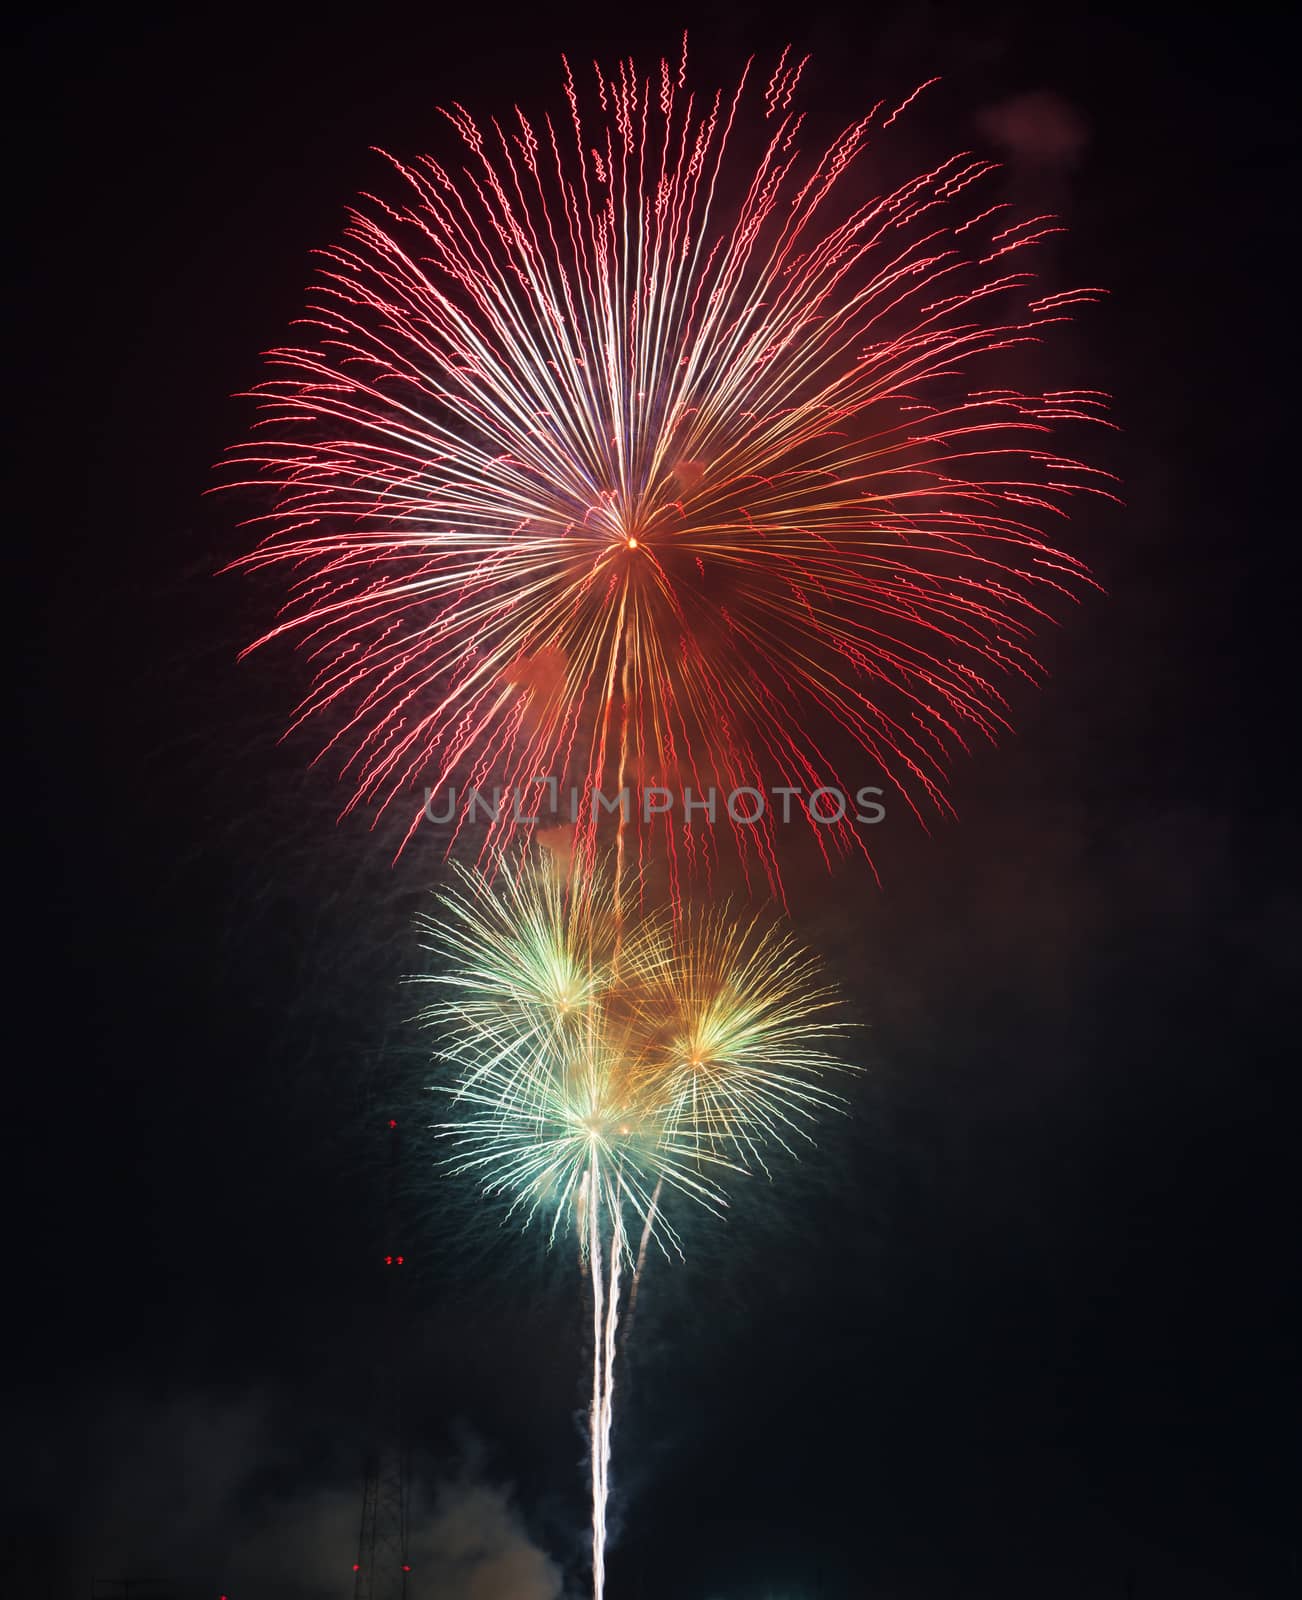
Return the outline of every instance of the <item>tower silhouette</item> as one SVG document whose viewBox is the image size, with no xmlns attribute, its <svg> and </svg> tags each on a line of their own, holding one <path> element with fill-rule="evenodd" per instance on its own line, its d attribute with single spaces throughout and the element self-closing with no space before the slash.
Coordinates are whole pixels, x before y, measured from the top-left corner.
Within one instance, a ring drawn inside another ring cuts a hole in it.
<svg viewBox="0 0 1302 1600">
<path fill-rule="evenodd" d="M 402 1356 L 405 1334 L 402 1311 L 405 1257 L 400 1212 L 401 1137 L 396 1118 L 387 1122 L 388 1147 L 382 1232 L 376 1266 L 383 1276 L 378 1347 L 374 1352 L 373 1384 L 353 1600 L 406 1600 L 409 1569 L 407 1545 L 408 1473 L 403 1423 Z"/>
</svg>

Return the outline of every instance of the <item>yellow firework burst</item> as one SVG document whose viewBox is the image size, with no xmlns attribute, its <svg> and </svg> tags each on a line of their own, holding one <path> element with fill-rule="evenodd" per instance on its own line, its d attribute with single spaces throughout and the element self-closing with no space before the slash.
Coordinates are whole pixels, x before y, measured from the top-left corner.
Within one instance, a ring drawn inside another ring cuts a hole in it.
<svg viewBox="0 0 1302 1600">
<path fill-rule="evenodd" d="M 737 922 L 726 907 L 686 921 L 652 914 L 619 915 L 617 885 L 607 876 L 579 893 L 534 865 L 517 865 L 493 875 L 462 869 L 435 916 L 421 920 L 433 968 L 422 981 L 438 991 L 421 1018 L 440 1032 L 443 1076 L 435 1087 L 450 1097 L 453 1115 L 439 1127 L 455 1146 L 449 1163 L 527 1219 L 546 1212 L 553 1233 L 581 1214 L 596 1196 L 617 1227 L 631 1211 L 664 1242 L 677 1242 L 656 1195 L 665 1190 L 715 1210 L 724 1204 L 727 1175 L 765 1167 L 766 1150 L 808 1138 L 816 1115 L 844 1104 L 826 1079 L 844 1066 L 828 1048 L 844 1028 L 834 1017 L 836 998 L 813 960 L 784 928 L 753 917 Z"/>
</svg>

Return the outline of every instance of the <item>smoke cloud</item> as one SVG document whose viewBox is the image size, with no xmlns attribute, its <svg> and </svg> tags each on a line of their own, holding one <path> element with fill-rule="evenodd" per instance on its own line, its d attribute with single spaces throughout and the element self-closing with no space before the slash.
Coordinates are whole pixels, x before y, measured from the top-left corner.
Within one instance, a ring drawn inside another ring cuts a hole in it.
<svg viewBox="0 0 1302 1600">
<path fill-rule="evenodd" d="M 1083 115 L 1061 96 L 1046 90 L 1037 90 L 1015 96 L 986 108 L 977 115 L 977 124 L 981 131 L 1013 161 L 1027 167 L 1068 170 L 1077 164 L 1089 140 L 1089 128 Z"/>
<path fill-rule="evenodd" d="M 229 1397 L 189 1396 L 164 1403 L 136 1396 L 120 1398 L 91 1437 L 77 1549 L 62 1549 L 57 1591 L 90 1594 L 91 1580 L 127 1574 L 161 1580 L 178 1596 L 231 1592 L 244 1600 L 310 1600 L 342 1594 L 350 1585 L 357 1549 L 361 1486 L 350 1459 L 305 1467 L 284 1450 L 270 1400 L 260 1392 Z M 486 1481 L 471 1448 L 431 1487 L 414 1484 L 409 1517 L 410 1600 L 562 1600 L 564 1575 L 530 1534 L 509 1486 Z M 301 1487 L 310 1470 L 317 1481 Z"/>
<path fill-rule="evenodd" d="M 560 1600 L 564 1587 L 560 1570 L 530 1536 L 508 1488 L 463 1476 L 439 1483 L 431 1496 L 418 1490 L 412 1503 L 409 1528 L 410 1600 Z M 232 1586 L 255 1600 L 291 1593 L 334 1593 L 356 1557 L 359 1493 L 340 1489 L 288 1500 L 265 1511 L 257 1531 L 244 1538 L 233 1565 Z"/>
<path fill-rule="evenodd" d="M 417 1530 L 413 1542 L 413 1566 L 420 1575 L 415 1587 L 416 1600 L 554 1600 L 560 1600 L 563 1585 L 560 1570 L 529 1536 L 507 1490 L 485 1483 L 465 1479 L 438 1485 L 431 1517 Z"/>
</svg>

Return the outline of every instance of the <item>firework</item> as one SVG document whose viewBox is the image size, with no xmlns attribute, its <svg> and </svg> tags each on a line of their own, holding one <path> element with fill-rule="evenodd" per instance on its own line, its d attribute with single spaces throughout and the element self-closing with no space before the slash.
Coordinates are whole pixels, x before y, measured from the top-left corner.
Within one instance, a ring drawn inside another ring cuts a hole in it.
<svg viewBox="0 0 1302 1600">
<path fill-rule="evenodd" d="M 301 342 L 272 352 L 262 428 L 232 455 L 232 484 L 274 493 L 244 567 L 287 574 L 285 608 L 256 645 L 286 637 L 308 654 L 314 675 L 295 722 L 316 719 L 358 807 L 411 806 L 404 846 L 433 802 L 462 785 L 493 796 L 478 853 L 426 923 L 434 997 L 422 1015 L 439 1032 L 448 1166 L 519 1220 L 574 1234 L 592 1291 L 593 1370 L 590 1418 L 594 1594 L 602 1600 L 617 1333 L 650 1245 L 681 1254 L 680 1219 L 723 1209 L 731 1185 L 809 1140 L 820 1115 L 837 1108 L 834 999 L 813 962 L 779 926 L 723 908 L 697 912 L 685 885 L 728 837 L 780 894 L 777 818 L 763 796 L 794 798 L 826 855 L 864 846 L 855 823 L 814 803 L 845 792 L 836 763 L 856 749 L 919 816 L 940 807 L 954 754 L 1008 727 L 1008 685 L 1038 677 L 1034 634 L 1089 578 L 1048 534 L 1076 493 L 1108 493 L 1104 478 L 1060 447 L 1067 426 L 1101 420 L 1097 392 L 1018 388 L 1009 350 L 1034 343 L 1096 290 L 1050 292 L 1031 269 L 1054 218 L 1019 216 L 988 190 L 992 165 L 968 152 L 886 184 L 873 149 L 908 105 L 880 104 L 824 148 L 804 153 L 795 98 L 803 66 L 784 53 L 773 75 L 705 96 L 688 88 L 686 63 L 566 76 L 560 114 L 478 122 L 460 105 L 446 111 L 453 154 L 396 163 L 395 194 L 358 204 L 341 245 L 325 252 Z M 552 870 L 523 864 L 517 832 L 537 828 Z"/>
<path fill-rule="evenodd" d="M 614 878 L 600 874 L 569 885 L 533 864 L 500 874 L 459 867 L 435 917 L 420 919 L 433 971 L 419 982 L 440 991 L 420 1016 L 439 1033 L 446 1090 L 453 1095 L 458 1118 L 443 1129 L 456 1141 L 455 1170 L 474 1175 L 526 1221 L 545 1210 L 552 1236 L 573 1222 L 592 1163 L 610 1176 L 605 1198 L 662 1227 L 667 1243 L 676 1238 L 652 1194 L 665 1186 L 710 1208 L 722 1205 L 725 1173 L 764 1166 L 763 1149 L 803 1139 L 819 1113 L 843 1103 L 822 1081 L 836 1061 L 825 1046 L 843 1031 L 833 1018 L 834 996 L 790 933 L 757 917 L 737 919 L 727 906 L 676 925 L 664 916 L 641 912 L 630 930 L 617 908 Z"/>
<path fill-rule="evenodd" d="M 543 1214 L 552 1235 L 572 1227 L 586 1265 L 593 1303 L 593 1387 L 590 1418 L 594 1593 L 603 1593 L 616 1337 L 630 1228 L 642 1227 L 639 1267 L 651 1238 L 674 1250 L 680 1243 L 667 1214 L 676 1198 L 718 1212 L 730 1177 L 764 1165 L 766 1150 L 808 1139 L 817 1114 L 843 1104 L 824 1081 L 839 1064 L 827 1047 L 838 1033 L 832 992 L 788 933 L 754 918 L 735 923 L 726 908 L 687 923 L 643 914 L 633 922 L 619 911 L 618 882 L 585 880 L 581 894 L 546 872 L 518 867 L 493 874 L 463 869 L 436 918 L 423 920 L 434 971 L 421 981 L 440 991 L 422 1017 L 439 1032 L 450 1118 L 439 1129 L 453 1143 L 448 1165 L 525 1221 Z"/>
<path fill-rule="evenodd" d="M 298 717 L 322 719 L 355 804 L 384 808 L 468 779 L 526 799 L 503 807 L 484 838 L 485 859 L 535 820 L 528 803 L 543 783 L 579 794 L 578 836 L 590 862 L 597 847 L 593 793 L 732 790 L 779 772 L 826 849 L 863 847 L 853 823 L 815 824 L 807 797 L 836 779 L 833 750 L 856 745 L 917 810 L 940 806 L 952 752 L 1007 726 L 1006 683 L 1036 676 L 1032 634 L 1084 572 L 1044 536 L 1074 492 L 1103 490 L 1100 478 L 1053 443 L 1064 423 L 1097 419 L 1101 397 L 1084 391 L 1023 392 L 1008 385 L 1007 350 L 1034 340 L 1092 292 L 1048 293 L 1028 265 L 1054 219 L 1020 216 L 981 190 L 991 164 L 965 153 L 878 192 L 869 150 L 904 108 L 881 104 L 818 154 L 803 156 L 793 99 L 802 68 L 785 55 L 765 88 L 747 73 L 732 94 L 692 92 L 683 62 L 643 77 L 629 63 L 582 81 L 566 66 L 562 115 L 478 123 L 459 105 L 445 112 L 462 153 L 395 164 L 406 193 L 355 208 L 344 244 L 326 251 L 301 344 L 272 352 L 263 427 L 233 455 L 235 481 L 276 491 L 247 568 L 280 567 L 291 579 L 285 612 L 259 643 L 286 634 L 309 654 L 315 675 Z M 674 884 L 728 835 L 777 882 L 774 819 L 712 832 L 634 807 L 639 850 L 657 837 Z"/>
</svg>

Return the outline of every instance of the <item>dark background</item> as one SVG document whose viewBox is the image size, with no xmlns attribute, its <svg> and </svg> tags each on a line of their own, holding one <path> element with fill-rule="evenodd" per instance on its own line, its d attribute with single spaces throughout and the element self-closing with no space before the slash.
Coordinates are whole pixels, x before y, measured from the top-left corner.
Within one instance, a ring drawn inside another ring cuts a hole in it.
<svg viewBox="0 0 1302 1600">
<path fill-rule="evenodd" d="M 402 7 L 380 1 L 348 10 L 233 4 L 209 11 L 57 7 L 27 21 L 6 72 L 18 117 L 6 164 L 19 277 L 10 345 L 17 487 L 5 504 L 20 648 L 10 948 L 22 956 L 11 1000 L 5 1147 L 4 1595 L 88 1596 L 93 1574 L 169 1575 L 197 1595 L 350 1595 L 366 1383 L 378 1330 L 374 1262 L 383 1120 L 420 1075 L 399 981 L 417 959 L 408 927 L 434 866 L 398 867 L 360 821 L 334 822 L 341 796 L 308 735 L 276 744 L 304 680 L 293 656 L 234 661 L 274 603 L 255 583 L 212 575 L 246 544 L 230 502 L 204 497 L 215 458 L 250 422 L 243 390 L 301 305 L 311 249 L 336 237 L 349 196 L 385 181 L 371 145 L 414 154 L 441 136 L 434 106 L 455 97 L 477 112 L 555 104 L 559 56 L 672 53 L 687 21 L 697 81 L 711 85 L 790 39 L 816 56 L 805 87 L 820 128 L 940 72 L 946 81 L 899 132 L 905 154 L 981 142 L 982 113 L 1030 90 L 1051 94 L 1079 149 L 1007 149 L 1012 197 L 1062 210 L 1072 229 L 1054 271 L 1113 292 L 1058 349 L 1063 381 L 1112 389 L 1123 431 L 1092 450 L 1126 480 L 1127 511 L 1087 509 L 1070 535 L 1105 587 L 1044 644 L 1050 683 L 1017 703 L 1018 737 L 958 768 L 958 821 L 924 835 L 898 814 L 880 831 L 881 892 L 854 874 L 797 893 L 795 918 L 842 974 L 869 1029 L 855 1117 L 675 1268 L 653 1266 L 621 1392 L 610 1597 L 1269 1596 L 1298 1582 L 1292 1234 L 1297 901 L 1293 891 L 1294 438 L 1289 434 L 1294 199 L 1286 39 L 1268 10 L 1146 12 L 1068 4 L 656 11 Z M 414 1595 L 540 1600 L 583 1585 L 582 1326 L 570 1263 L 493 1230 L 435 1180 L 419 1113 L 408 1119 L 410 1420 L 422 1497 Z M 450 1566 L 449 1541 L 480 1518 L 482 1556 Z"/>
</svg>

